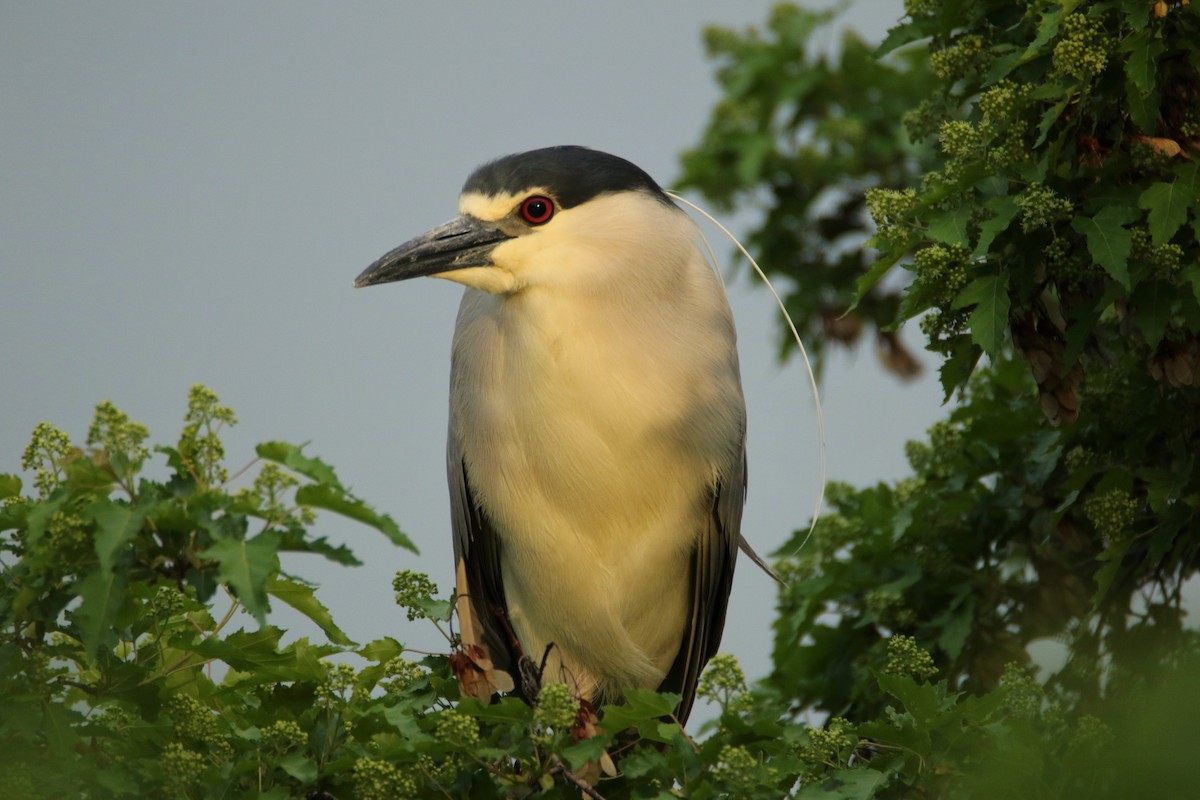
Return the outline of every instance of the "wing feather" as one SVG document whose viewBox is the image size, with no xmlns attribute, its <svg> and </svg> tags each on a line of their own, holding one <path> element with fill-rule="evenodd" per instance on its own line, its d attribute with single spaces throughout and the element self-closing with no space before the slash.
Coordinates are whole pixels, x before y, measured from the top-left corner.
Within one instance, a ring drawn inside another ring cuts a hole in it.
<svg viewBox="0 0 1200 800">
<path fill-rule="evenodd" d="M 467 466 L 452 427 L 448 438 L 447 463 L 456 572 L 456 589 L 461 638 L 465 644 L 485 645 L 495 667 L 506 672 L 513 678 L 519 693 L 525 695 L 520 666 L 521 650 L 507 619 L 507 607 L 500 562 L 501 542 L 494 529 L 472 492 Z"/>
<path fill-rule="evenodd" d="M 718 650 L 725 621 L 737 552 L 742 540 L 740 526 L 746 491 L 747 463 L 743 436 L 741 454 L 733 471 L 718 482 L 712 493 L 710 511 L 705 529 L 700 532 L 692 558 L 690 621 L 675 661 L 658 690 L 679 693 L 682 697 L 676 716 L 681 723 L 685 723 L 693 705 L 699 677 L 708 661 Z"/>
</svg>

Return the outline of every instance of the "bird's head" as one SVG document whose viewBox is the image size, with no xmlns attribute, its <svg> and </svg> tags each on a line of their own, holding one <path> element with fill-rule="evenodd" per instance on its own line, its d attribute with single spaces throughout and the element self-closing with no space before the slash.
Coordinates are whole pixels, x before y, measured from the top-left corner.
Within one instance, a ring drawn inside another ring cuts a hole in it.
<svg viewBox="0 0 1200 800">
<path fill-rule="evenodd" d="M 585 282 L 621 267 L 658 263 L 671 257 L 691 235 L 690 221 L 646 172 L 624 159 L 584 147 L 558 146 L 501 157 L 478 168 L 465 182 L 459 201 L 460 216 L 393 249 L 360 274 L 353 285 L 361 287 L 430 275 L 496 294 L 511 293 L 530 286 Z"/>
</svg>

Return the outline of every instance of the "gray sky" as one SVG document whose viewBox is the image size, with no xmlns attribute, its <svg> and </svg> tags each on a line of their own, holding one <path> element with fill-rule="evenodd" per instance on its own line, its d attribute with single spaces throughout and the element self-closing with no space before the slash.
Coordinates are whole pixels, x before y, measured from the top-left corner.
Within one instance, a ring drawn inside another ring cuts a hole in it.
<svg viewBox="0 0 1200 800">
<path fill-rule="evenodd" d="M 702 26 L 761 24 L 771 2 L 706 0 L 687 3 L 194 3 L 9 3 L 0 14 L 0 342 L 0 471 L 15 471 L 33 426 L 44 418 L 82 441 L 95 403 L 109 398 L 166 443 L 178 434 L 190 384 L 206 383 L 237 411 L 241 424 L 225 438 L 232 465 L 241 466 L 263 440 L 304 441 L 368 502 L 391 514 L 423 550 L 419 558 L 396 549 L 372 531 L 325 515 L 318 531 L 348 542 L 367 565 L 353 571 L 297 557 L 284 566 L 323 585 L 320 595 L 351 637 L 362 642 L 388 634 L 419 647 L 438 644 L 425 628 L 406 622 L 391 602 L 390 577 L 404 567 L 427 570 L 447 592 L 451 585 L 448 509 L 443 466 L 449 346 L 460 288 L 434 279 L 354 292 L 350 281 L 379 254 L 455 214 L 458 188 L 472 168 L 493 156 L 554 144 L 585 144 L 629 158 L 667 185 L 678 175 L 677 153 L 697 141 L 718 92 L 700 43 Z M 816 438 L 807 380 L 800 362 L 777 366 L 778 314 L 766 290 L 751 285 L 743 268 L 731 285 L 750 420 L 750 491 L 743 531 L 761 552 L 771 552 L 808 518 L 817 492 Z M 907 474 L 901 446 L 943 415 L 933 362 L 918 384 L 899 385 L 865 352 L 831 358 L 823 387 L 831 478 L 860 485 Z M 738 655 L 752 678 L 768 671 L 774 596 L 769 580 L 744 561 L 737 575 L 723 649 Z M 900 0 L 859 1 L 847 19 L 877 39 L 900 15 Z M 279 622 L 309 636 L 320 633 L 282 614 Z"/>
</svg>

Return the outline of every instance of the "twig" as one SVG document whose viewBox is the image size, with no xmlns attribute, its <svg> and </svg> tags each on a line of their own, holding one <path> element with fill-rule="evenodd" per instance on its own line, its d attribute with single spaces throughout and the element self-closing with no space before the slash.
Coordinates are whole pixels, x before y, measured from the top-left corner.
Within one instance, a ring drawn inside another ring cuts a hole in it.
<svg viewBox="0 0 1200 800">
<path fill-rule="evenodd" d="M 605 798 L 595 789 L 571 773 L 561 761 L 556 754 L 553 758 L 555 765 L 550 771 L 550 774 L 562 776 L 562 778 L 576 787 L 586 796 L 595 800 L 605 800 Z"/>
</svg>

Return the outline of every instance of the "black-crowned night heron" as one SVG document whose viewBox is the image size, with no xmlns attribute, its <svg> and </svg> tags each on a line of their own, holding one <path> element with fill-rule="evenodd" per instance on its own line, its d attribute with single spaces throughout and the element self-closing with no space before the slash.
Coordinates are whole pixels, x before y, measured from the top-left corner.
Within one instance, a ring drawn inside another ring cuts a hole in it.
<svg viewBox="0 0 1200 800">
<path fill-rule="evenodd" d="M 547 661 L 542 680 L 561 681 L 597 704 L 619 701 L 629 687 L 681 692 L 679 718 L 687 719 L 700 672 L 719 646 L 738 546 L 757 560 L 739 533 L 746 487 L 745 414 L 732 317 L 721 282 L 704 256 L 697 227 L 648 174 L 627 160 L 589 149 L 564 145 L 503 157 L 479 167 L 463 185 L 457 218 L 391 251 L 357 277 L 356 287 L 431 275 L 466 285 L 452 345 L 448 461 L 461 628 L 464 642 L 485 644 L 494 662 L 521 682 L 520 657 Z M 517 686 L 528 697 L 537 687 Z"/>
</svg>

